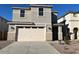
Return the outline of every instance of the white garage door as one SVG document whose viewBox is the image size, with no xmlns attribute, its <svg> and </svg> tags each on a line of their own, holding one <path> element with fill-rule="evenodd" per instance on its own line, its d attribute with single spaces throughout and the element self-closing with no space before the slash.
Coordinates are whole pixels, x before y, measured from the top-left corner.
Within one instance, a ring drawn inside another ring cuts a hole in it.
<svg viewBox="0 0 79 59">
<path fill-rule="evenodd" d="M 27 27 L 25 28 L 18 28 L 18 41 L 45 41 L 46 39 L 46 31 L 44 27 Z"/>
</svg>

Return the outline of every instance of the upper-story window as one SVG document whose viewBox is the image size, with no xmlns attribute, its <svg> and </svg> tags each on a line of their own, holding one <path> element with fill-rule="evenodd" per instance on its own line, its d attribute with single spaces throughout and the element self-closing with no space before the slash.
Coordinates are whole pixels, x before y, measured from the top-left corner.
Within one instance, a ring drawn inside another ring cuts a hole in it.
<svg viewBox="0 0 79 59">
<path fill-rule="evenodd" d="M 25 11 L 26 10 L 22 9 L 20 11 L 20 17 L 24 17 L 25 15 Z"/>
<path fill-rule="evenodd" d="M 39 16 L 43 16 L 43 8 L 39 8 Z"/>
</svg>

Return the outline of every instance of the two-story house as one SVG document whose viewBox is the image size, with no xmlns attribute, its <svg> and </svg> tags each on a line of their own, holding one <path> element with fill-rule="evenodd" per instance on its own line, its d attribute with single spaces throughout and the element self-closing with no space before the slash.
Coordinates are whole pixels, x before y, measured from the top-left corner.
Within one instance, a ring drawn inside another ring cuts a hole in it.
<svg viewBox="0 0 79 59">
<path fill-rule="evenodd" d="M 37 5 L 30 5 L 30 7 L 24 8 L 17 7 L 13 7 L 13 15 L 12 22 L 8 22 L 9 26 L 8 35 L 8 39 L 7 37 L 8 40 L 21 41 L 41 41 L 52 40 L 52 6 L 48 5 L 39 5 L 35 4 Z"/>
<path fill-rule="evenodd" d="M 9 21 L 4 18 L 0 16 L 0 41 L 5 40 L 7 40 L 7 35 L 8 29 L 8 25 L 7 22 Z"/>
<path fill-rule="evenodd" d="M 68 12 L 68 13 L 66 13 L 65 15 L 62 16 L 58 19 L 58 23 L 64 23 L 65 25 L 67 25 L 67 28 L 66 31 L 64 31 L 64 34 L 65 32 L 69 32 L 69 35 L 70 35 L 71 40 L 79 39 L 79 12 Z M 67 33 L 66 34 L 67 34 Z"/>
</svg>

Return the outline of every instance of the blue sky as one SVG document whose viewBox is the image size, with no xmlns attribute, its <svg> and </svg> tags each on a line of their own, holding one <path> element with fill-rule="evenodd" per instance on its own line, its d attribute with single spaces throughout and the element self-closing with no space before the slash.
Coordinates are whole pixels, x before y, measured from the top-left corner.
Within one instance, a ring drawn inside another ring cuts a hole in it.
<svg viewBox="0 0 79 59">
<path fill-rule="evenodd" d="M 53 8 L 52 7 L 52 11 L 55 10 L 53 11 L 58 11 L 58 15 L 59 17 L 63 15 L 64 15 L 65 12 L 72 11 L 79 11 L 79 4 L 52 4 Z M 0 16 L 4 17 L 5 18 L 10 21 L 12 20 L 12 7 L 27 7 L 29 5 L 25 4 L 0 4 Z"/>
</svg>

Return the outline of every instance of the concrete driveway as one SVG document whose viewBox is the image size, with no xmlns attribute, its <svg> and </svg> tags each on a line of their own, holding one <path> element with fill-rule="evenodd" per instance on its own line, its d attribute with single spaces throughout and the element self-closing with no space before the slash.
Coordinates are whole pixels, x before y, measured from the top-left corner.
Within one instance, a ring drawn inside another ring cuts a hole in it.
<svg viewBox="0 0 79 59">
<path fill-rule="evenodd" d="M 47 42 L 15 42 L 6 47 L 1 50 L 0 49 L 0 54 L 59 54 L 59 52 L 52 46 Z"/>
</svg>

